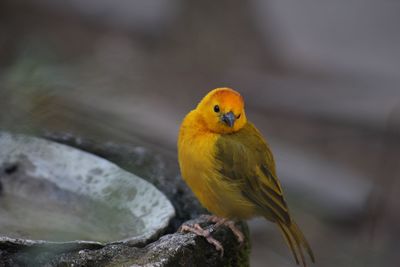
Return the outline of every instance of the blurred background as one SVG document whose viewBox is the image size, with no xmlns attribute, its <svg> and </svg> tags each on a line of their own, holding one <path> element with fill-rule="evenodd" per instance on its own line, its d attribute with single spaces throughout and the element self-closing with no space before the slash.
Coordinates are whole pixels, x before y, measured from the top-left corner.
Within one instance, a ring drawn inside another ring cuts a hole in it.
<svg viewBox="0 0 400 267">
<path fill-rule="evenodd" d="M 1 0 L 0 5 L 0 129 L 34 134 L 45 131 L 61 131 L 87 137 L 126 142 L 139 141 L 175 158 L 178 127 L 185 114 L 212 88 L 226 86 L 234 88 L 244 96 L 248 115 L 268 140 L 276 157 L 278 172 L 294 215 L 313 247 L 317 261 L 316 266 L 400 266 L 400 199 L 399 165 L 400 153 L 400 2 L 391 0 L 338 1 L 294 0 L 198 0 L 84 0 Z M 257 218 L 249 222 L 252 241 L 251 266 L 294 266 L 293 259 L 274 225 Z"/>
</svg>

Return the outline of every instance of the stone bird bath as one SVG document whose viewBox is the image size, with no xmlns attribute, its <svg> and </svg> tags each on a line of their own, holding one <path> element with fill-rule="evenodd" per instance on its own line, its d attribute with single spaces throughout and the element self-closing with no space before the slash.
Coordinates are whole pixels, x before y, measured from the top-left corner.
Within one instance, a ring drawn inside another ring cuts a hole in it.
<svg viewBox="0 0 400 267">
<path fill-rule="evenodd" d="M 37 245 L 50 244 L 58 245 L 78 243 L 82 248 L 86 245 L 103 245 L 111 243 L 128 243 L 132 245 L 139 243 L 145 243 L 156 236 L 168 226 L 170 220 L 174 215 L 174 208 L 166 197 L 150 183 L 124 170 L 106 160 L 74 148 L 46 140 L 18 135 L 0 133 L 0 242 Z"/>
</svg>

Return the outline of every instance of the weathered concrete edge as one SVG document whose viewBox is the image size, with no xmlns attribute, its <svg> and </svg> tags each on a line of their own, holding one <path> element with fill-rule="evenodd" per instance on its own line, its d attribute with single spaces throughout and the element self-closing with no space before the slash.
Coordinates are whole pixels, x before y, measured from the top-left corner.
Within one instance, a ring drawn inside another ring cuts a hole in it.
<svg viewBox="0 0 400 267">
<path fill-rule="evenodd" d="M 214 236 L 224 245 L 225 253 L 221 258 L 219 252 L 202 237 L 198 237 L 191 233 L 178 233 L 168 234 L 161 237 L 156 241 L 144 247 L 131 247 L 124 245 L 110 245 L 100 249 L 94 250 L 88 249 L 60 254 L 56 256 L 51 260 L 47 262 L 46 266 L 149 266 L 233 266 L 248 266 L 249 244 L 247 240 L 241 247 L 234 236 L 228 229 L 222 228 L 215 232 Z M 239 223 L 238 225 L 247 236 L 248 232 L 246 224 Z M 191 224 L 194 223 L 206 224 L 200 218 L 187 222 Z"/>
</svg>

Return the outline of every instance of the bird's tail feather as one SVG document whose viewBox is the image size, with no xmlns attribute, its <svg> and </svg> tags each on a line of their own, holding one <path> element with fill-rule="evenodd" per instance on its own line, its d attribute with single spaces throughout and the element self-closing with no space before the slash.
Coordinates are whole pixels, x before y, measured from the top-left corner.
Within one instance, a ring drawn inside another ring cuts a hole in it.
<svg viewBox="0 0 400 267">
<path fill-rule="evenodd" d="M 288 246 L 292 252 L 294 257 L 297 264 L 300 264 L 301 260 L 301 265 L 305 267 L 307 266 L 305 258 L 303 249 L 305 249 L 309 256 L 313 264 L 315 261 L 314 255 L 310 246 L 305 238 L 303 234 L 295 222 L 293 221 L 288 225 L 284 224 L 283 222 L 277 221 L 277 224 Z"/>
</svg>

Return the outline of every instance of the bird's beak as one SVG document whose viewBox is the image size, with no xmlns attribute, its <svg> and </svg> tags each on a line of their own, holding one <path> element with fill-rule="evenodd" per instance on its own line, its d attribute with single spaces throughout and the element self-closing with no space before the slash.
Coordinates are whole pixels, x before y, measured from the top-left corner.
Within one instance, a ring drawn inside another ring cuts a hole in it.
<svg viewBox="0 0 400 267">
<path fill-rule="evenodd" d="M 221 118 L 221 121 L 227 125 L 228 126 L 232 128 L 234 125 L 236 118 L 233 112 L 230 112 L 223 114 Z"/>
</svg>

